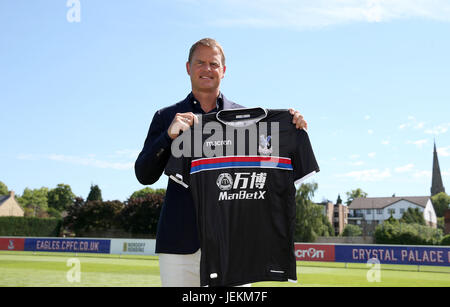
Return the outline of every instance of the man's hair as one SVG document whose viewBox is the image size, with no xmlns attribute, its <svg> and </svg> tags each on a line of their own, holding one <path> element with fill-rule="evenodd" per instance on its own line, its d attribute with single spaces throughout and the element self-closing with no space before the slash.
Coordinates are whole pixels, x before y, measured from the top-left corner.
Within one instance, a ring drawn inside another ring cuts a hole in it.
<svg viewBox="0 0 450 307">
<path fill-rule="evenodd" d="M 194 53 L 198 46 L 202 45 L 205 46 L 212 48 L 217 48 L 219 51 L 221 55 L 222 61 L 222 65 L 225 66 L 225 57 L 223 49 L 219 43 L 215 40 L 211 38 L 203 38 L 191 46 L 189 53 L 188 61 L 190 64 Z"/>
</svg>

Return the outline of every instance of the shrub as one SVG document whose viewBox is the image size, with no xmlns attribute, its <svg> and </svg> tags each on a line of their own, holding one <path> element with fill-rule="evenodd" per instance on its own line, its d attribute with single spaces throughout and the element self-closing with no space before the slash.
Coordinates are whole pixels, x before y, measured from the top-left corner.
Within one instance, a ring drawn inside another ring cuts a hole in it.
<svg viewBox="0 0 450 307">
<path fill-rule="evenodd" d="M 345 237 L 351 237 L 360 236 L 362 235 L 362 231 L 360 227 L 356 225 L 348 224 L 344 229 L 342 233 L 342 236 Z"/>
<path fill-rule="evenodd" d="M 441 242 L 441 245 L 450 245 L 450 234 L 449 234 L 445 236 L 444 236 Z"/>
<path fill-rule="evenodd" d="M 50 218 L 24 217 L 0 217 L 0 236 L 23 236 L 46 237 L 55 237 L 59 236 L 61 228 L 62 222 L 60 219 Z"/>
<path fill-rule="evenodd" d="M 430 228 L 430 227 L 417 224 L 393 223 L 385 222 L 384 224 L 377 226 L 375 233 L 375 240 L 377 244 L 394 244 L 417 245 L 437 245 L 441 243 L 442 235 L 442 230 Z"/>
</svg>

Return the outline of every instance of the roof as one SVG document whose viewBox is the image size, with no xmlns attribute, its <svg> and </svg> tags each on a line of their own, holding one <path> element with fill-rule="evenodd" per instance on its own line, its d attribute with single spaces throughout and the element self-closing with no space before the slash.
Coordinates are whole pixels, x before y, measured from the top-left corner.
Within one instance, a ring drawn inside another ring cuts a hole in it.
<svg viewBox="0 0 450 307">
<path fill-rule="evenodd" d="M 402 200 L 405 200 L 417 205 L 425 208 L 430 198 L 429 196 L 418 196 L 414 197 L 387 197 L 365 198 L 357 198 L 349 205 L 349 209 L 381 209 L 391 205 Z"/>
<path fill-rule="evenodd" d="M 0 195 L 0 205 L 4 204 L 2 203 L 5 202 L 10 196 L 8 195 Z"/>
</svg>

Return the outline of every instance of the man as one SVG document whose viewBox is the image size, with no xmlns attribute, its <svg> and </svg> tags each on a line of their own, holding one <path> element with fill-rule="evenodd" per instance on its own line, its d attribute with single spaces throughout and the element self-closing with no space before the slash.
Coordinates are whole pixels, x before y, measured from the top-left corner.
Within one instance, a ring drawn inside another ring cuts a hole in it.
<svg viewBox="0 0 450 307">
<path fill-rule="evenodd" d="M 155 183 L 160 177 L 163 172 L 171 153 L 171 143 L 181 132 L 190 128 L 193 123 L 198 121 L 196 114 L 204 114 L 225 109 L 244 108 L 228 99 L 220 92 L 220 84 L 225 74 L 226 69 L 224 52 L 219 43 L 212 39 L 206 38 L 195 43 L 190 50 L 186 69 L 191 81 L 192 92 L 182 101 L 157 111 L 153 118 L 144 146 L 135 163 L 135 170 L 137 178 L 141 184 L 148 185 Z M 156 252 L 159 256 L 161 281 L 163 286 L 200 286 L 200 245 L 198 237 L 194 203 L 189 190 L 169 179 L 164 203 L 158 225 L 156 244 Z M 298 129 L 307 128 L 307 124 L 299 112 L 289 109 L 293 117 L 292 121 Z"/>
</svg>

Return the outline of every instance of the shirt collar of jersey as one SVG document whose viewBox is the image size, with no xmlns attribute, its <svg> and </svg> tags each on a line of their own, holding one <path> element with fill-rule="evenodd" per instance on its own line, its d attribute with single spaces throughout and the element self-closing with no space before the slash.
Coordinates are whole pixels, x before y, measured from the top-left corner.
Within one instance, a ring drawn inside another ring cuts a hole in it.
<svg viewBox="0 0 450 307">
<path fill-rule="evenodd" d="M 223 124 L 234 127 L 244 127 L 249 126 L 255 124 L 263 119 L 267 117 L 268 112 L 267 109 L 260 107 L 253 108 L 241 108 L 226 110 L 222 110 L 216 113 L 216 119 Z M 231 120 L 226 120 L 220 117 L 229 116 L 231 114 L 235 117 Z"/>
<path fill-rule="evenodd" d="M 195 97 L 193 93 L 191 92 L 188 96 L 188 103 L 190 103 L 194 111 L 193 113 L 196 113 L 205 114 L 205 113 L 201 107 L 200 103 L 198 101 Z M 216 101 L 216 108 L 207 113 L 209 113 L 217 112 L 223 110 L 224 106 L 224 97 L 223 95 L 220 91 Z"/>
</svg>

